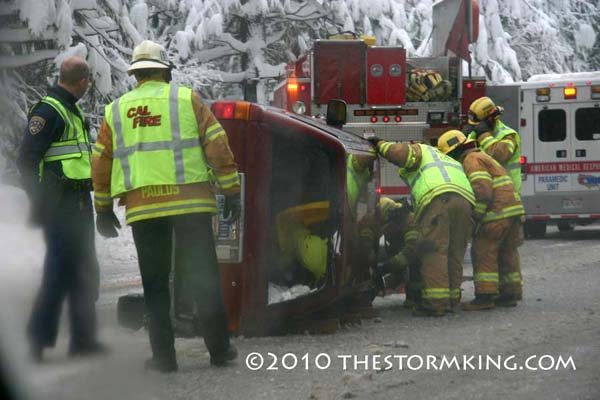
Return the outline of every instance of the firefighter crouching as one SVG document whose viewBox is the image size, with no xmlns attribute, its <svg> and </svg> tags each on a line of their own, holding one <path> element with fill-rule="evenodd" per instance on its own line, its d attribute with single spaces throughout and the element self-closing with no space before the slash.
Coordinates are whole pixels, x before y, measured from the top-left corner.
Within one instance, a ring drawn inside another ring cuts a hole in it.
<svg viewBox="0 0 600 400">
<path fill-rule="evenodd" d="M 378 266 L 379 275 L 391 274 L 392 284 L 388 286 L 394 287 L 396 283 L 405 282 L 406 298 L 404 306 L 412 309 L 420 301 L 422 285 L 418 266 L 417 247 L 417 228 L 414 220 L 414 216 L 407 205 L 393 200 L 387 197 L 381 197 L 379 204 L 382 225 L 381 230 L 384 239 L 385 251 L 380 258 L 381 262 Z"/>
<path fill-rule="evenodd" d="M 513 183 L 516 192 L 520 197 L 521 191 L 521 167 L 520 163 L 521 149 L 521 142 L 519 134 L 513 129 L 505 125 L 499 118 L 505 110 L 501 107 L 497 106 L 489 97 L 481 97 L 473 102 L 469 108 L 468 117 L 468 124 L 465 131 L 470 139 L 476 139 L 481 149 L 501 164 L 507 171 Z"/>
<path fill-rule="evenodd" d="M 82 58 L 72 57 L 64 60 L 60 68 L 59 84 L 51 88 L 46 96 L 32 108 L 29 114 L 27 131 L 23 139 L 17 163 L 24 187 L 31 201 L 32 223 L 42 227 L 47 249 L 44 264 L 44 274 L 28 326 L 28 339 L 30 343 L 32 358 L 41 362 L 44 348 L 55 346 L 63 300 L 68 300 L 71 335 L 69 350 L 69 356 L 86 355 L 105 352 L 106 348 L 97 341 L 95 303 L 98 297 L 99 283 L 99 270 L 95 248 L 93 211 L 90 193 L 91 185 L 90 145 L 87 120 L 77 102 L 85 93 L 89 85 L 89 67 Z"/>
<path fill-rule="evenodd" d="M 474 215 L 477 225 L 471 249 L 474 272 L 475 298 L 472 302 L 462 304 L 462 308 L 467 311 L 489 309 L 493 308 L 497 305 L 504 306 L 515 306 L 522 296 L 521 274 L 518 247 L 523 241 L 521 225 L 524 214 L 524 209 L 519 197 L 515 192 L 514 186 L 506 170 L 493 158 L 479 150 L 475 139 L 467 139 L 463 133 L 457 130 L 450 130 L 438 138 L 438 148 L 444 153 L 461 162 L 472 186 L 476 201 Z"/>
<path fill-rule="evenodd" d="M 147 39 L 135 47 L 128 73 L 136 76 L 138 86 L 106 106 L 105 115 L 93 153 L 93 178 L 98 231 L 105 237 L 117 236 L 118 223 L 113 210 L 113 198 L 119 198 L 126 207 L 126 222 L 131 225 L 138 256 L 146 305 L 149 315 L 149 335 L 153 358 L 146 361 L 145 368 L 164 372 L 177 371 L 177 366 L 170 312 L 169 276 L 173 251 L 194 291 L 198 316 L 203 328 L 205 343 L 209 351 L 211 365 L 223 365 L 237 356 L 237 350 L 230 344 L 226 314 L 222 298 L 219 273 L 212 227 L 212 216 L 216 211 L 216 202 L 211 183 L 211 170 L 221 191 L 225 196 L 225 212 L 233 222 L 240 214 L 240 181 L 226 133 L 209 109 L 192 90 L 169 82 L 171 67 L 163 47 Z"/>
<path fill-rule="evenodd" d="M 375 136 L 367 139 L 374 145 L 381 156 L 400 167 L 399 174 L 408 184 L 414 201 L 415 217 L 418 228 L 418 240 L 429 241 L 435 243 L 435 249 L 427 254 L 419 254 L 421 265 L 421 274 L 423 281 L 422 304 L 414 311 L 415 315 L 442 316 L 460 302 L 462 277 L 462 263 L 468 240 L 471 234 L 471 220 L 472 208 L 475 202 L 473 191 L 460 163 L 440 152 L 435 148 L 428 145 L 385 142 Z"/>
</svg>

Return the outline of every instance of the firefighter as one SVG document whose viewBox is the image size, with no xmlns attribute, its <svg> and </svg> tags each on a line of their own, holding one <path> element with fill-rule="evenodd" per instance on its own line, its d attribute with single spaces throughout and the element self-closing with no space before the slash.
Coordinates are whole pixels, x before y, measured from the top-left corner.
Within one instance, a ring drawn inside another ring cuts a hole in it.
<svg viewBox="0 0 600 400">
<path fill-rule="evenodd" d="M 406 203 L 396 202 L 387 197 L 381 197 L 379 204 L 385 248 L 384 260 L 379 274 L 391 274 L 395 281 L 405 280 L 406 300 L 404 304 L 405 308 L 414 308 L 419 300 L 422 287 L 416 249 L 417 237 L 417 229 L 413 214 Z"/>
<path fill-rule="evenodd" d="M 521 149 L 521 140 L 519 134 L 513 129 L 507 126 L 500 120 L 500 116 L 504 113 L 504 109 L 493 102 L 489 97 L 482 97 L 477 99 L 471 104 L 468 114 L 468 124 L 466 128 L 469 138 L 476 139 L 481 149 L 492 157 L 497 161 L 507 170 L 512 181 L 516 192 L 520 197 L 521 189 L 521 167 L 520 163 Z"/>
<path fill-rule="evenodd" d="M 107 238 L 117 236 L 118 221 L 113 211 L 113 198 L 119 198 L 126 207 L 126 222 L 131 226 L 138 257 L 149 321 L 149 336 L 153 357 L 145 362 L 145 368 L 165 372 L 178 370 L 170 316 L 169 276 L 173 251 L 181 269 L 187 273 L 186 279 L 194 289 L 194 298 L 212 365 L 223 366 L 238 355 L 230 341 L 226 314 L 221 293 L 219 272 L 212 227 L 212 216 L 217 210 L 212 181 L 213 175 L 219 189 L 225 196 L 224 212 L 232 223 L 240 214 L 240 181 L 226 133 L 209 109 L 191 89 L 170 83 L 171 65 L 162 46 L 146 39 L 135 47 L 128 73 L 136 78 L 138 86 L 106 106 L 105 115 L 92 156 L 93 179 L 98 232 Z"/>
<path fill-rule="evenodd" d="M 409 186 L 414 200 L 415 218 L 418 228 L 418 240 L 436 243 L 434 250 L 425 254 L 419 254 L 423 284 L 422 295 L 422 305 L 415 310 L 415 315 L 442 316 L 460 302 L 460 287 L 462 280 L 462 262 L 471 230 L 471 218 L 472 208 L 475 202 L 473 192 L 460 163 L 441 153 L 435 148 L 425 144 L 414 144 L 386 142 L 376 137 L 367 139 L 374 145 L 381 156 L 400 167 L 399 174 Z"/>
<path fill-rule="evenodd" d="M 95 251 L 93 211 L 90 193 L 91 186 L 90 142 L 87 119 L 77 103 L 89 86 L 89 67 L 82 58 L 72 57 L 64 60 L 60 67 L 58 85 L 49 89 L 48 94 L 33 106 L 28 116 L 27 131 L 22 142 L 17 162 L 24 186 L 32 205 L 31 223 L 42 228 L 47 247 L 42 283 L 34 304 L 28 327 L 28 338 L 33 359 L 38 362 L 42 360 L 44 348 L 55 346 L 63 300 L 68 301 L 71 336 L 69 350 L 71 356 L 106 352 L 106 347 L 97 341 L 95 303 L 98 297 L 99 269 Z"/>
<path fill-rule="evenodd" d="M 477 142 L 473 139 L 467 139 L 463 133 L 457 130 L 450 130 L 438 138 L 438 148 L 444 153 L 461 162 L 474 191 L 476 201 L 474 216 L 477 225 L 471 249 L 474 272 L 475 292 L 476 297 L 472 302 L 462 304 L 462 309 L 466 311 L 492 309 L 495 305 L 506 306 L 515 306 L 522 297 L 522 289 L 520 265 L 518 249 L 523 240 L 521 225 L 524 214 L 524 209 L 519 197 L 516 193 L 511 179 L 506 170 L 494 159 L 477 148 Z"/>
</svg>

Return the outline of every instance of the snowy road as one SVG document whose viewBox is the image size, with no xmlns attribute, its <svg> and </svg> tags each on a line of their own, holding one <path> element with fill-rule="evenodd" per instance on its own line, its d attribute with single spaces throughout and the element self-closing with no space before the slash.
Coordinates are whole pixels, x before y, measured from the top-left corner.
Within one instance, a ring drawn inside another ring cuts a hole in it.
<svg viewBox="0 0 600 400">
<path fill-rule="evenodd" d="M 126 233 L 120 241 L 97 241 L 103 270 L 100 305 L 102 324 L 101 337 L 114 349 L 109 357 L 86 360 L 70 360 L 65 355 L 68 343 L 64 326 L 56 349 L 48 352 L 44 365 L 34 367 L 25 361 L 24 342 L 18 339 L 11 343 L 12 357 L 34 398 L 51 399 L 284 399 L 500 399 L 600 399 L 600 226 L 591 226 L 565 235 L 551 228 L 547 239 L 527 241 L 521 249 L 526 298 L 520 307 L 477 313 L 460 312 L 438 319 L 416 318 L 401 307 L 402 298 L 398 295 L 377 299 L 375 305 L 380 317 L 355 326 L 341 328 L 336 334 L 319 336 L 301 335 L 260 338 L 235 338 L 241 356 L 236 365 L 223 369 L 211 368 L 205 347 L 199 339 L 177 339 L 180 372 L 166 376 L 143 372 L 142 365 L 149 352 L 146 333 L 142 331 L 132 333 L 117 326 L 114 311 L 116 298 L 122 293 L 134 290 L 139 281 L 131 239 Z M 5 213 L 0 216 L 0 225 L 5 239 L 2 263 L 4 272 L 1 291 L 4 296 L 3 327 L 10 326 L 15 337 L 21 337 L 39 276 L 42 246 L 38 233 L 19 226 L 24 217 Z M 573 363 L 557 370 L 519 370 L 530 356 L 536 356 L 528 366 L 549 367 L 553 360 L 542 355 L 572 357 Z M 468 356 L 489 355 L 507 361 L 499 371 L 492 363 L 491 370 L 477 370 L 478 361 Z M 257 372 L 245 366 L 246 356 L 254 351 L 261 354 L 267 362 Z M 428 360 L 439 369 L 441 360 L 457 355 L 459 363 L 443 370 L 426 369 Z M 380 360 L 380 369 L 388 367 L 382 361 L 387 355 L 394 365 L 388 370 L 375 370 L 372 361 Z M 465 298 L 472 298 L 472 282 L 463 284 Z M 331 360 L 330 368 L 318 369 L 315 358 L 320 354 L 320 366 Z M 276 370 L 266 369 L 274 361 L 269 352 L 277 356 Z M 288 370 L 295 358 L 299 365 Z M 397 364 L 403 359 L 403 370 Z"/>
</svg>

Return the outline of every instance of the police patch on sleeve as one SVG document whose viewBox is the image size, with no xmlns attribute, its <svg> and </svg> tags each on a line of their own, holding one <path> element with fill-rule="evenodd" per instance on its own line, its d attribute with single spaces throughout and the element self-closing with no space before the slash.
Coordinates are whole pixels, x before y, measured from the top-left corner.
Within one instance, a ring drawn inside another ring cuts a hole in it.
<svg viewBox="0 0 600 400">
<path fill-rule="evenodd" d="M 44 127 L 46 123 L 46 121 L 43 117 L 39 116 L 32 116 L 30 120 L 28 126 L 29 133 L 32 135 L 35 135 L 41 131 Z"/>
</svg>

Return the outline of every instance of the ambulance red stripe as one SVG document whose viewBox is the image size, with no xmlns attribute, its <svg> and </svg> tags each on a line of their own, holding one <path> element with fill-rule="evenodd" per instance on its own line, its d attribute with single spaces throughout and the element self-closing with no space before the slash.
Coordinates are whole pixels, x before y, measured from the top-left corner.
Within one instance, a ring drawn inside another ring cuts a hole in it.
<svg viewBox="0 0 600 400">
<path fill-rule="evenodd" d="M 526 174 L 543 174 L 576 173 L 585 173 L 600 172 L 600 161 L 584 161 L 582 162 L 558 162 L 536 163 L 526 164 Z"/>
</svg>

